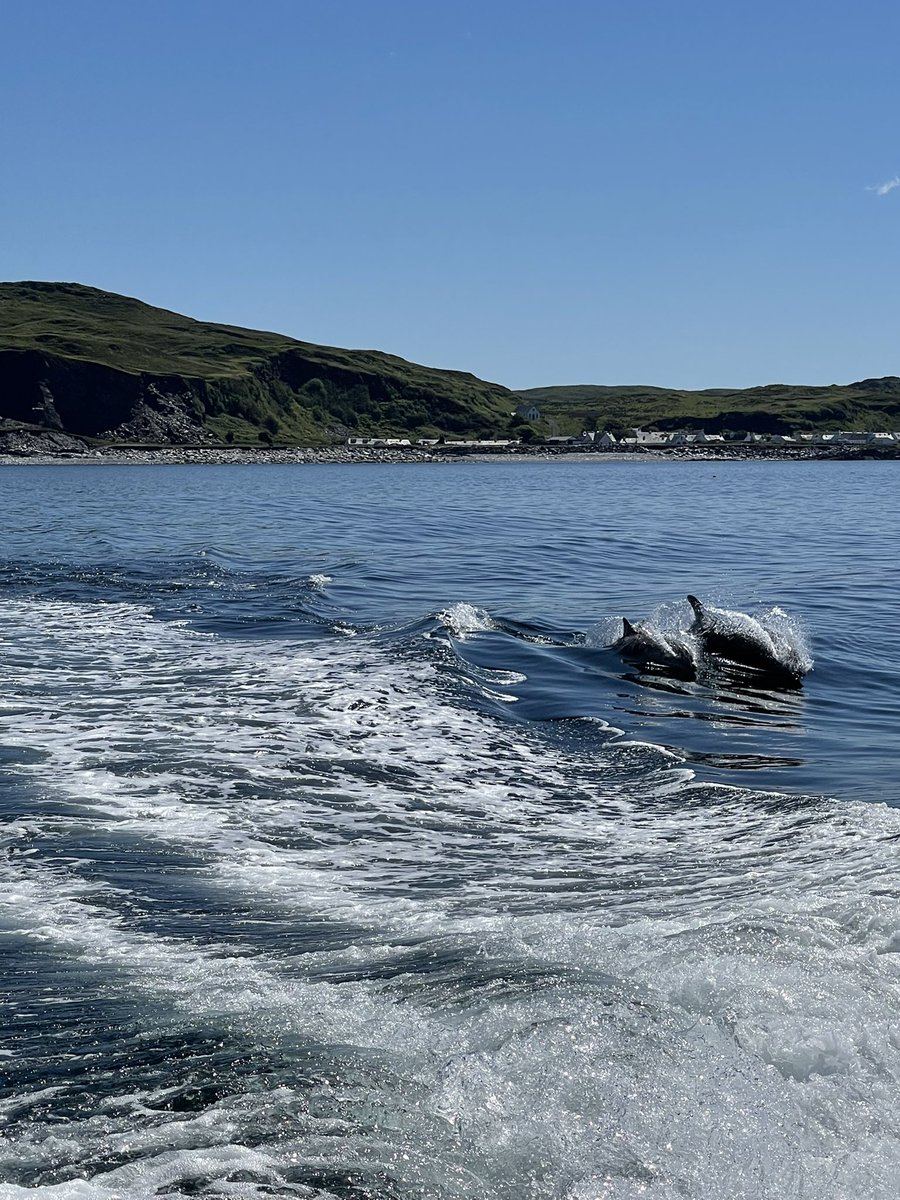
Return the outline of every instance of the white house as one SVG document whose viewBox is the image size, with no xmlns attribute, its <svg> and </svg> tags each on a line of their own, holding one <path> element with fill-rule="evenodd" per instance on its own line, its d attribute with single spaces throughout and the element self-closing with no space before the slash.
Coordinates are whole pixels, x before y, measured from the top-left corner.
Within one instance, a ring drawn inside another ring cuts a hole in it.
<svg viewBox="0 0 900 1200">
<path fill-rule="evenodd" d="M 667 434 L 635 428 L 629 430 L 626 436 L 623 440 L 627 443 L 641 446 L 657 448 L 663 447 L 669 444 L 669 435 Z"/>
<path fill-rule="evenodd" d="M 517 406 L 513 415 L 520 417 L 528 421 L 535 421 L 540 420 L 540 410 L 533 404 L 522 403 Z"/>
</svg>

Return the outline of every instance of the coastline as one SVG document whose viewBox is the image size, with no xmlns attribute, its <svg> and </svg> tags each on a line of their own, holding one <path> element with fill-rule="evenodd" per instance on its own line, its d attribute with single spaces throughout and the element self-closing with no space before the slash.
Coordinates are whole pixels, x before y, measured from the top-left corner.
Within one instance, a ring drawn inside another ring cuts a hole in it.
<svg viewBox="0 0 900 1200">
<path fill-rule="evenodd" d="M 900 453 L 866 453 L 865 448 L 799 447 L 762 448 L 738 444 L 714 449 L 682 448 L 668 450 L 594 451 L 539 447 L 499 453 L 471 453 L 413 448 L 334 447 L 250 448 L 216 447 L 107 447 L 85 451 L 43 452 L 39 449 L 0 454 L 0 467 L 17 466 L 108 465 L 112 466 L 191 465 L 279 465 L 434 464 L 475 463 L 482 464 L 548 462 L 609 463 L 791 461 L 900 461 Z"/>
</svg>

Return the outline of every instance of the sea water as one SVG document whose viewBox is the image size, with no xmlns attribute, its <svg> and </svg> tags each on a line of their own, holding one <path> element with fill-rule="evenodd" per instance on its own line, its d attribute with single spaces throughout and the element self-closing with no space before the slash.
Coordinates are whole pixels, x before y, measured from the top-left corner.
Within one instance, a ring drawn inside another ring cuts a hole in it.
<svg viewBox="0 0 900 1200">
<path fill-rule="evenodd" d="M 895 1197 L 900 1186 L 900 793 L 897 768 L 900 505 L 894 464 L 636 462 L 325 467 L 10 467 L 0 470 L 0 1079 L 0 1196 L 139 1200 L 156 1196 L 459 1200 Z M 690 620 L 685 594 L 771 621 L 814 662 L 800 689 L 780 691 L 728 677 L 675 678 L 622 661 L 611 648 L 625 615 L 670 628 Z"/>
</svg>

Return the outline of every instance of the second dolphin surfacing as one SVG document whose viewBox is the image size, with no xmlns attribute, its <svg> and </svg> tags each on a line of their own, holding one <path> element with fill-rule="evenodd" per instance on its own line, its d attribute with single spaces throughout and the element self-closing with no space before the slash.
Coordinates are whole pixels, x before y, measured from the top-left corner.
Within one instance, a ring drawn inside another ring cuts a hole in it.
<svg viewBox="0 0 900 1200">
<path fill-rule="evenodd" d="M 623 617 L 623 633 L 611 648 L 625 658 L 649 667 L 656 667 L 672 674 L 693 677 L 696 666 L 691 646 L 677 637 L 664 634 L 652 625 L 643 622 L 633 623 Z"/>
<path fill-rule="evenodd" d="M 717 660 L 724 660 L 740 668 L 744 668 L 786 686 L 798 686 L 811 665 L 785 640 L 774 635 L 756 619 L 740 612 L 718 608 L 705 604 L 692 594 L 686 597 L 694 613 L 694 620 L 689 631 L 697 640 L 704 655 Z"/>
</svg>

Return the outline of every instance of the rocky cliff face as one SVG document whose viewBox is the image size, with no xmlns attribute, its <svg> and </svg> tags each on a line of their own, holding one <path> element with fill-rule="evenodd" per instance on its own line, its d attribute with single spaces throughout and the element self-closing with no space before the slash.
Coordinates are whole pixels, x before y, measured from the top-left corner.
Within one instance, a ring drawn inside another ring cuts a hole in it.
<svg viewBox="0 0 900 1200">
<path fill-rule="evenodd" d="M 86 437 L 106 437 L 116 440 L 137 440 L 175 442 L 204 440 L 200 381 L 189 381 L 176 376 L 133 375 L 102 364 L 60 358 L 37 351 L 0 351 L 0 417 Z"/>
<path fill-rule="evenodd" d="M 417 431 L 482 434 L 504 430 L 512 406 L 508 390 L 464 373 L 427 368 L 377 351 L 354 351 L 303 343 L 280 335 L 199 322 L 134 300 L 75 284 L 0 284 L 0 418 L 89 438 L 180 444 L 219 440 L 230 434 L 298 441 L 326 441 L 334 431 L 411 434 Z"/>
</svg>

